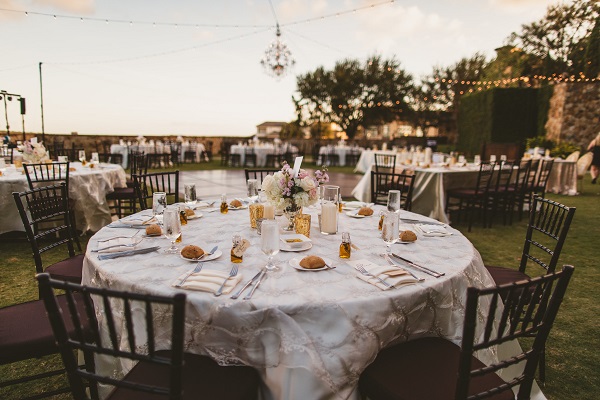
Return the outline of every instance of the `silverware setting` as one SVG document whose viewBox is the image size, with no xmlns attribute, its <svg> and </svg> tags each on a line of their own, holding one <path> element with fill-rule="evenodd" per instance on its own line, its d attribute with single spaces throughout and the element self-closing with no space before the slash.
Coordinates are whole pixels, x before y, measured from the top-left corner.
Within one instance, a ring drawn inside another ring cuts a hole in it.
<svg viewBox="0 0 600 400">
<path fill-rule="evenodd" d="M 238 271 L 238 265 L 236 264 L 234 264 L 228 276 L 229 277 L 226 277 L 221 285 L 218 290 L 213 294 L 217 297 L 221 295 L 224 287 L 228 280 L 233 277 L 237 275 Z"/>
<path fill-rule="evenodd" d="M 245 300 L 249 300 L 253 295 L 255 291 L 262 281 L 263 280 L 266 273 L 266 269 L 262 269 L 262 270 L 256 282 L 251 290 L 243 299 Z"/>
<path fill-rule="evenodd" d="M 246 283 L 245 283 L 241 289 L 240 289 L 229 298 L 233 299 L 237 299 L 245 289 L 246 289 L 258 279 L 262 272 L 262 270 L 261 270 L 251 279 Z"/>
<path fill-rule="evenodd" d="M 385 258 L 388 263 L 392 266 L 399 268 L 401 267 L 398 264 L 394 263 L 391 259 L 388 254 L 381 254 L 381 256 Z M 420 282 L 424 281 L 424 278 L 420 278 L 410 271 L 406 269 L 402 268 L 405 271 L 409 274 L 415 279 Z"/>
<path fill-rule="evenodd" d="M 413 219 L 404 218 L 400 218 L 401 221 L 405 223 L 415 224 L 434 225 L 439 226 L 443 226 L 446 225 L 440 222 L 429 221 Z"/>
<path fill-rule="evenodd" d="M 111 259 L 128 256 L 140 254 L 144 254 L 156 251 L 160 248 L 159 246 L 155 246 L 153 247 L 131 250 L 122 252 L 103 254 L 98 255 L 98 259 L 101 260 Z"/>
<path fill-rule="evenodd" d="M 413 262 L 394 253 L 391 253 L 393 257 L 402 261 L 406 263 L 410 266 L 422 272 L 435 277 L 438 278 L 445 275 L 445 273 L 441 273 L 433 270 L 427 267 L 422 266 Z"/>
<path fill-rule="evenodd" d="M 134 247 L 140 243 L 144 238 L 143 237 L 133 243 L 113 245 L 101 248 L 102 249 L 92 249 L 91 252 L 96 252 L 103 251 L 114 248 L 120 247 L 124 247 L 128 248 L 130 247 Z"/>
<path fill-rule="evenodd" d="M 202 262 L 198 262 L 198 263 L 193 270 L 192 270 L 183 277 L 175 286 L 176 287 L 181 287 L 187 280 L 192 274 L 200 272 L 202 268 L 204 263 Z"/>
<path fill-rule="evenodd" d="M 132 238 L 139 234 L 140 233 L 139 229 L 134 235 L 128 236 L 117 236 L 106 239 L 98 240 L 98 243 L 102 242 L 106 242 L 111 240 L 125 238 Z"/>
<path fill-rule="evenodd" d="M 210 252 L 202 254 L 200 257 L 194 258 L 189 260 L 200 261 L 209 256 L 210 256 L 215 253 L 218 249 L 218 245 L 212 248 Z"/>
<path fill-rule="evenodd" d="M 364 267 L 360 266 L 356 266 L 356 269 L 363 275 L 372 277 L 378 280 L 385 286 L 389 288 L 395 288 L 395 286 L 390 284 L 384 280 L 377 276 L 367 271 Z"/>
</svg>

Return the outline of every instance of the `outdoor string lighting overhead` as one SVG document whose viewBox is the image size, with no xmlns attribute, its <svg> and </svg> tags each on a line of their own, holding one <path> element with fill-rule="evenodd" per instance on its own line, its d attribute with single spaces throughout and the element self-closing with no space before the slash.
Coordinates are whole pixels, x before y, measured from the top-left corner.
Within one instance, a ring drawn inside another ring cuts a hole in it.
<svg viewBox="0 0 600 400">
<path fill-rule="evenodd" d="M 281 34 L 279 24 L 276 25 L 276 38 L 269 46 L 266 50 L 261 62 L 261 64 L 265 70 L 266 73 L 276 78 L 280 78 L 287 74 L 291 68 L 295 63 L 290 51 L 285 43 L 280 40 Z"/>
</svg>

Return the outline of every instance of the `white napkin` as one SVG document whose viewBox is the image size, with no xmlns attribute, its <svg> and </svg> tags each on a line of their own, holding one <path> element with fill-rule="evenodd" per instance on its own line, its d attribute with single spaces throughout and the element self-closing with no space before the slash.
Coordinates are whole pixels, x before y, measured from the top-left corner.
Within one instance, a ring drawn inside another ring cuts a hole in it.
<svg viewBox="0 0 600 400">
<path fill-rule="evenodd" d="M 147 225 L 155 223 L 157 223 L 157 220 L 155 216 L 149 217 L 140 216 L 138 217 L 132 217 L 121 219 L 118 221 L 126 225 L 136 226 L 139 225 Z"/>
<path fill-rule="evenodd" d="M 360 208 L 364 206 L 365 206 L 366 203 L 358 201 L 347 201 L 349 202 L 344 202 L 344 207 L 349 208 Z"/>
<path fill-rule="evenodd" d="M 355 268 L 359 265 L 372 274 L 380 278 L 396 288 L 402 285 L 417 283 L 418 281 L 405 271 L 401 268 L 396 267 L 389 265 L 379 266 L 367 260 L 357 260 L 355 261 L 348 261 L 348 264 Z M 382 290 L 387 290 L 392 288 L 387 286 L 386 286 L 377 279 L 363 274 L 357 270 L 356 277 L 376 286 Z M 392 271 L 394 272 L 401 271 L 406 272 L 405 274 L 391 277 L 385 274 Z"/>
<path fill-rule="evenodd" d="M 224 294 L 231 292 L 239 282 L 243 279 L 243 275 L 239 273 L 233 277 L 229 277 L 229 272 L 225 272 L 207 269 L 191 275 L 181 287 L 181 288 L 185 289 L 202 291 L 214 293 L 217 291 L 225 279 L 227 280 L 222 292 Z M 187 271 L 179 277 L 173 282 L 172 286 L 176 285 L 187 275 Z"/>
<path fill-rule="evenodd" d="M 414 224 L 415 228 L 421 232 L 423 236 L 430 237 L 438 237 L 449 236 L 453 234 L 447 230 L 443 225 L 417 224 Z"/>
<path fill-rule="evenodd" d="M 125 238 L 121 237 L 111 239 L 98 243 L 98 253 L 101 254 L 118 252 L 131 250 L 135 249 L 135 245 L 136 245 L 142 240 L 134 237 Z"/>
</svg>

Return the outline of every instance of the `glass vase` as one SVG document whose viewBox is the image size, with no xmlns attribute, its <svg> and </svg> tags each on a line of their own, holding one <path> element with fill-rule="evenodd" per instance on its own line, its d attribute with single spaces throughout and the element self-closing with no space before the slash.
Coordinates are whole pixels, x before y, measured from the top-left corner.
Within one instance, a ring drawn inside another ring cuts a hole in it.
<svg viewBox="0 0 600 400">
<path fill-rule="evenodd" d="M 294 231 L 295 229 L 295 218 L 297 214 L 301 214 L 302 208 L 303 207 L 299 206 L 294 202 L 292 202 L 292 204 L 284 209 L 283 212 L 288 221 L 288 226 L 283 228 L 283 230 L 288 231 Z"/>
</svg>

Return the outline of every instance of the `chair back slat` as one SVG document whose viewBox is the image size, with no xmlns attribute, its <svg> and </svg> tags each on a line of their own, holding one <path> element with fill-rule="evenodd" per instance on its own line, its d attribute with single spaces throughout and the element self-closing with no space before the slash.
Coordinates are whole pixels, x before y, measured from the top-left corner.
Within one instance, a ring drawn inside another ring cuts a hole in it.
<svg viewBox="0 0 600 400">
<path fill-rule="evenodd" d="M 483 194 L 487 192 L 493 180 L 494 174 L 494 170 L 496 163 L 494 162 L 484 161 L 486 162 L 481 162 L 476 184 L 475 186 L 475 190 L 477 194 Z"/>
<path fill-rule="evenodd" d="M 276 172 L 280 170 L 273 168 L 267 168 L 265 169 L 245 169 L 245 176 L 246 182 L 250 179 L 256 179 L 258 182 L 260 186 L 265 176 L 274 174 Z"/>
<path fill-rule="evenodd" d="M 167 197 L 167 202 L 171 204 L 179 202 L 179 171 L 167 172 L 149 173 L 144 175 L 133 175 L 134 186 L 141 209 L 144 210 L 148 209 L 151 204 L 153 193 L 158 192 L 165 192 Z"/>
<path fill-rule="evenodd" d="M 569 207 L 554 201 L 537 196 L 535 196 L 530 212 L 530 216 L 522 255 L 519 270 L 524 273 L 530 259 L 548 272 L 553 272 L 556 267 L 560 255 L 576 210 L 574 207 Z"/>
<path fill-rule="evenodd" d="M 89 399 L 85 389 L 84 381 L 90 382 L 92 398 L 97 398 L 97 384 L 101 383 L 117 387 L 163 396 L 170 400 L 179 400 L 183 397 L 182 389 L 183 351 L 186 294 L 179 293 L 172 297 L 139 294 L 99 288 L 94 288 L 50 279 L 49 274 L 39 274 L 37 277 L 42 295 L 67 373 L 73 396 L 78 399 Z M 133 381 L 126 376 L 122 379 L 115 378 L 111 373 L 105 374 L 97 372 L 93 364 L 94 356 L 104 355 L 168 367 L 169 384 Z M 155 352 L 156 345 L 154 321 L 158 318 L 162 320 L 168 318 L 172 321 L 171 328 L 170 352 L 166 353 Z M 64 318 L 60 315 L 68 315 L 73 324 L 82 322 L 80 315 L 74 316 L 80 309 L 85 309 L 89 320 L 94 330 L 91 334 L 72 335 L 68 336 Z M 90 302 L 78 306 L 79 297 L 70 296 L 69 305 L 61 308 L 56 298 L 56 291 L 65 291 L 69 299 L 69 293 L 78 292 L 83 293 Z M 86 365 L 78 366 L 75 349 L 82 351 L 86 360 Z M 123 313 L 113 311 L 113 307 L 123 306 Z M 100 341 L 102 334 L 110 336 L 108 340 Z M 119 332 L 114 331 L 116 326 L 123 326 Z M 102 330 L 98 323 L 102 324 Z M 100 316 L 98 321 L 96 315 Z"/>
<path fill-rule="evenodd" d="M 374 153 L 375 167 L 375 172 L 394 172 L 396 165 L 396 155 L 381 153 Z"/>
<path fill-rule="evenodd" d="M 468 289 L 459 365 L 455 398 L 472 400 L 489 398 L 500 393 L 511 391 L 514 387 L 519 386 L 517 398 L 522 399 L 529 398 L 537 366 L 546 341 L 563 298 L 574 268 L 566 265 L 561 271 L 523 281 L 501 286 L 480 289 L 472 287 Z M 535 333 L 533 344 L 527 349 L 516 355 L 493 362 L 480 368 L 470 366 L 474 352 L 492 347 L 523 337 L 529 337 Z M 483 392 L 469 395 L 469 389 L 472 379 L 494 373 L 516 364 L 525 366 L 517 377 L 494 388 L 488 388 Z M 493 335 L 488 335 L 490 320 L 497 321 L 497 332 Z M 486 307 L 490 312 L 479 321 L 481 317 L 477 310 L 481 307 Z M 476 335 L 479 324 L 485 328 L 482 334 Z M 498 296 L 505 299 L 504 304 L 498 300 Z"/>
<path fill-rule="evenodd" d="M 389 190 L 399 190 L 401 193 L 401 208 L 409 211 L 412 206 L 412 198 L 415 179 L 414 174 L 410 173 L 378 172 L 371 170 L 371 202 L 377 204 L 386 205 Z"/>
</svg>

